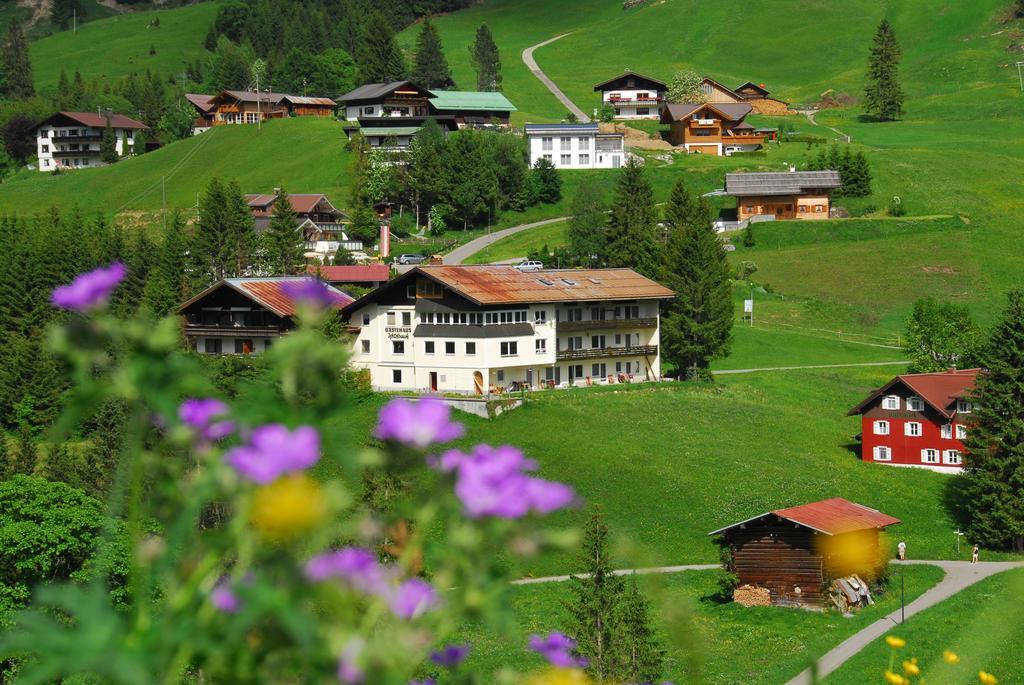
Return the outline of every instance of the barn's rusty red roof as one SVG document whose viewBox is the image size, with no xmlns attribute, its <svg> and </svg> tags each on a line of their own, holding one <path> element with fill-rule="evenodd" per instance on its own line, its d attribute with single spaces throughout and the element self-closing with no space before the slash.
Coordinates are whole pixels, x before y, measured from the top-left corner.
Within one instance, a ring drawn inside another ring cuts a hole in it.
<svg viewBox="0 0 1024 685">
<path fill-rule="evenodd" d="M 389 280 L 391 270 L 387 264 L 369 264 L 367 265 L 351 265 L 319 266 L 311 265 L 307 267 L 307 273 L 314 276 L 318 276 L 323 280 L 329 282 L 346 282 L 350 283 L 361 282 L 383 282 Z"/>
<path fill-rule="evenodd" d="M 862 530 L 879 529 L 902 522 L 898 519 L 866 506 L 840 498 L 832 498 L 816 502 L 783 509 L 779 509 L 764 513 L 711 532 L 709 535 L 717 535 L 765 517 L 773 515 L 819 532 L 829 535 L 837 535 Z"/>
<path fill-rule="evenodd" d="M 916 374 L 904 374 L 896 377 L 884 386 L 875 391 L 847 414 L 852 415 L 861 413 L 880 397 L 889 391 L 894 385 L 903 384 L 909 389 L 946 418 L 952 417 L 956 412 L 956 400 L 971 393 L 982 370 L 978 368 L 959 370 L 953 368 L 948 371 Z"/>
<path fill-rule="evenodd" d="M 295 303 L 285 288 L 286 284 L 304 281 L 305 275 L 284 277 L 250 278 L 230 278 L 219 281 L 179 306 L 179 313 L 221 287 L 229 287 L 242 294 L 281 317 L 292 317 L 296 312 Z M 333 308 L 340 309 L 353 302 L 353 298 L 340 290 L 328 285 L 328 290 L 335 302 Z"/>
</svg>

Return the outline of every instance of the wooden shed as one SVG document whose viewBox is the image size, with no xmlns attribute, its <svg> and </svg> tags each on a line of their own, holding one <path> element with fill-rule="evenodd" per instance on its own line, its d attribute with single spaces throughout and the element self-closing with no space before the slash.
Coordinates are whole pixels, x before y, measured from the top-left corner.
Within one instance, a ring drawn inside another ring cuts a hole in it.
<svg viewBox="0 0 1024 685">
<path fill-rule="evenodd" d="M 887 553 L 880 548 L 879 532 L 889 525 L 898 524 L 900 520 L 871 508 L 840 498 L 834 498 L 812 503 L 768 512 L 711 532 L 729 552 L 727 569 L 738 577 L 739 584 L 768 589 L 772 604 L 822 606 L 827 598 L 827 587 L 834 578 L 855 574 L 871 583 L 886 564 Z"/>
</svg>

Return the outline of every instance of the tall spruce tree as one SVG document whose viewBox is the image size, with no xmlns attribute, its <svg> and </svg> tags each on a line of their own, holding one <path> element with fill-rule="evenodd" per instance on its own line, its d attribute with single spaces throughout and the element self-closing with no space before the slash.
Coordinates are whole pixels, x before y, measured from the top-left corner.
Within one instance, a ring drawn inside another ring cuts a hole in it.
<svg viewBox="0 0 1024 685">
<path fill-rule="evenodd" d="M 863 197 L 871 194 L 871 175 L 870 166 L 866 156 L 863 151 L 859 151 L 851 156 L 849 165 L 845 173 L 846 177 L 843 182 L 844 188 L 844 194 L 853 197 Z"/>
<path fill-rule="evenodd" d="M 230 236 L 232 241 L 232 253 L 234 257 L 233 277 L 250 275 L 257 246 L 257 238 L 254 228 L 254 222 L 250 208 L 237 179 L 233 179 L 225 188 L 227 216 Z"/>
<path fill-rule="evenodd" d="M 652 187 L 646 177 L 642 163 L 631 157 L 620 171 L 608 220 L 606 261 L 608 266 L 633 268 L 647 277 L 656 278 L 660 275 L 661 261 L 655 237 L 657 216 Z"/>
<path fill-rule="evenodd" d="M 291 275 L 297 273 L 303 262 L 303 246 L 302 237 L 298 230 L 298 217 L 289 199 L 286 191 L 282 188 L 278 192 L 273 208 L 273 213 L 263 238 L 264 265 L 269 275 Z"/>
<path fill-rule="evenodd" d="M 1024 292 L 1017 290 L 1008 293 L 1008 306 L 993 330 L 984 355 L 985 373 L 978 377 L 975 394 L 976 399 L 965 444 L 969 451 L 965 459 L 964 491 L 968 521 L 967 530 L 971 541 L 986 546 L 1024 552 Z"/>
<path fill-rule="evenodd" d="M 534 195 L 537 201 L 548 204 L 557 203 L 561 198 L 561 179 L 556 168 L 550 160 L 540 156 L 536 161 L 531 170 L 530 181 Z"/>
<path fill-rule="evenodd" d="M 903 114 L 904 95 L 899 82 L 898 69 L 901 56 L 901 50 L 892 27 L 888 20 L 883 19 L 878 26 L 872 45 L 865 89 L 865 111 L 883 120 L 895 120 Z"/>
<path fill-rule="evenodd" d="M 606 240 L 605 229 L 607 218 L 603 191 L 596 179 L 585 179 L 578 188 L 572 202 L 571 210 L 572 216 L 569 221 L 568 230 L 568 247 L 571 258 L 577 265 L 591 267 L 599 265 L 603 256 L 606 252 Z"/>
<path fill-rule="evenodd" d="M 477 75 L 477 91 L 502 91 L 502 80 L 500 54 L 489 27 L 485 24 L 481 24 L 476 33 L 474 41 L 469 47 L 471 55 L 471 60 Z"/>
<path fill-rule="evenodd" d="M 2 79 L 0 83 L 0 92 L 9 98 L 15 100 L 27 99 L 33 96 L 35 92 L 33 72 L 29 52 L 28 43 L 21 24 L 17 19 L 12 19 L 10 23 L 0 51 L 0 75 Z"/>
<path fill-rule="evenodd" d="M 665 250 L 664 283 L 677 294 L 670 302 L 663 319 L 662 340 L 663 357 L 675 366 L 684 377 L 689 378 L 706 374 L 711 361 L 726 355 L 730 345 L 733 314 L 733 306 L 725 253 L 721 242 L 711 226 L 709 209 L 704 201 L 691 195 L 681 177 L 672 189 L 665 217 L 671 225 L 668 243 Z"/>
<path fill-rule="evenodd" d="M 407 157 L 409 181 L 413 191 L 413 201 L 416 207 L 417 217 L 417 228 L 422 221 L 422 216 L 426 213 L 429 217 L 429 209 L 442 197 L 445 190 L 446 180 L 444 174 L 444 165 L 445 143 L 444 135 L 435 119 L 428 119 L 412 140 Z"/>
<path fill-rule="evenodd" d="M 486 218 L 493 207 L 497 197 L 497 179 L 493 164 L 485 153 L 487 148 L 483 133 L 470 129 L 465 129 L 450 134 L 447 139 L 445 158 L 445 176 L 447 180 L 446 197 L 447 201 L 453 208 L 456 216 L 462 221 L 464 229 Z"/>
<path fill-rule="evenodd" d="M 228 211 L 228 198 L 225 186 L 219 178 L 215 177 L 209 182 L 199 202 L 199 216 L 191 252 L 193 263 L 191 271 L 194 281 L 192 285 L 193 290 L 201 290 L 216 281 L 233 275 L 235 262 L 235 243 Z"/>
<path fill-rule="evenodd" d="M 391 24 L 385 16 L 379 12 L 373 12 L 364 25 L 356 54 L 360 83 L 385 83 L 405 79 L 407 71 L 405 59 L 398 44 Z"/>
<path fill-rule="evenodd" d="M 415 60 L 411 79 L 417 84 L 428 89 L 451 89 L 455 86 L 437 29 L 428 18 L 422 24 L 417 38 L 415 50 Z"/>
<path fill-rule="evenodd" d="M 649 602 L 640 590 L 634 573 L 625 588 L 620 603 L 617 622 L 616 657 L 618 676 L 622 682 L 635 683 L 653 683 L 660 680 L 664 670 L 664 649 L 652 624 L 651 608 Z"/>
<path fill-rule="evenodd" d="M 593 514 L 587 523 L 579 561 L 586 576 L 570 576 L 572 599 L 566 604 L 573 621 L 569 632 L 577 641 L 579 652 L 589 660 L 588 671 L 596 683 L 609 683 L 617 681 L 616 638 L 620 603 L 625 585 L 621 577 L 613 574 L 608 549 L 608 528 L 599 512 Z"/>
<path fill-rule="evenodd" d="M 158 251 L 156 261 L 151 270 L 145 286 L 143 301 L 149 310 L 157 316 L 165 316 L 171 314 L 183 300 L 185 295 L 184 282 L 187 267 L 186 256 L 188 251 L 184 216 L 177 210 L 172 216 Z"/>
<path fill-rule="evenodd" d="M 104 163 L 109 164 L 116 163 L 119 159 L 119 155 L 117 149 L 117 139 L 108 116 L 101 138 L 101 158 Z"/>
</svg>

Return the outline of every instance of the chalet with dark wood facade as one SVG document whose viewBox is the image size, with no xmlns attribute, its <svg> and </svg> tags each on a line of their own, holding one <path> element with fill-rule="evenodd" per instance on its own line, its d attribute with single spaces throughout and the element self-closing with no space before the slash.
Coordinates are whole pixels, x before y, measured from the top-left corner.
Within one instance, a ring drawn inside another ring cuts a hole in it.
<svg viewBox="0 0 1024 685">
<path fill-rule="evenodd" d="M 324 194 L 288 194 L 288 200 L 297 215 L 296 231 L 301 232 L 306 242 L 305 248 L 311 257 L 315 256 L 322 258 L 331 255 L 341 246 L 353 251 L 364 248 L 360 241 L 350 241 L 344 229 L 350 222 L 347 215 L 335 207 Z M 273 214 L 277 196 L 276 192 L 271 194 L 249 194 L 245 196 L 254 220 L 254 227 L 257 233 L 265 231 Z"/>
<path fill-rule="evenodd" d="M 744 100 L 761 100 L 766 99 L 769 95 L 769 91 L 765 88 L 764 84 L 757 84 L 749 81 L 732 90 Z"/>
<path fill-rule="evenodd" d="M 628 119 L 657 118 L 659 107 L 663 101 L 668 88 L 667 84 L 656 79 L 630 71 L 594 86 L 594 91 L 602 93 L 602 104 L 614 107 L 615 118 Z"/>
<path fill-rule="evenodd" d="M 786 172 L 726 173 L 724 194 L 736 197 L 738 202 L 737 217 L 740 222 L 756 216 L 770 216 L 780 220 L 813 220 L 830 218 L 830 193 L 841 186 L 839 172 L 834 170 L 814 171 L 793 171 Z"/>
<path fill-rule="evenodd" d="M 214 118 L 214 106 L 212 103 L 214 96 L 201 94 L 188 93 L 183 96 L 191 104 L 195 110 L 195 117 L 192 128 L 194 134 L 200 133 L 212 127 Z"/>
<path fill-rule="evenodd" d="M 751 104 L 740 102 L 724 103 L 664 103 L 660 111 L 660 123 L 670 124 L 669 139 L 673 145 L 684 147 L 688 152 L 720 156 L 759 149 L 764 141 L 764 136 L 756 134 L 753 126 L 745 121 L 746 116 L 752 111 Z"/>
<path fill-rule="evenodd" d="M 333 115 L 338 103 L 328 98 L 300 96 L 280 93 L 247 91 L 225 90 L 206 101 L 207 112 L 205 114 L 212 126 L 228 124 L 255 124 L 269 119 L 284 118 L 292 116 L 310 116 L 329 117 Z M 201 101 L 206 96 L 191 94 L 188 98 L 198 110 Z"/>
<path fill-rule="evenodd" d="M 772 605 L 823 606 L 828 598 L 824 590 L 834 579 L 855 574 L 870 582 L 878 577 L 886 562 L 887 552 L 880 544 L 879 532 L 900 520 L 871 508 L 840 498 L 833 498 L 817 502 L 768 512 L 711 532 L 728 551 L 728 571 L 736 575 L 740 584 L 768 589 Z"/>
<path fill-rule="evenodd" d="M 275 277 L 271 278 L 233 278 L 219 281 L 180 306 L 178 312 L 183 318 L 186 342 L 189 349 L 202 354 L 259 354 L 269 349 L 277 338 L 294 328 L 295 304 L 288 292 L 288 284 L 301 283 L 306 277 Z M 354 301 L 351 297 L 336 288 L 328 286 L 336 301 L 335 308 L 340 309 Z"/>
<path fill-rule="evenodd" d="M 918 467 L 941 471 L 958 471 L 962 469 L 965 452 L 964 441 L 970 428 L 971 413 L 974 407 L 973 394 L 980 369 L 952 370 L 943 372 L 900 375 L 871 394 L 847 414 L 862 416 L 862 460 L 893 465 Z"/>
</svg>

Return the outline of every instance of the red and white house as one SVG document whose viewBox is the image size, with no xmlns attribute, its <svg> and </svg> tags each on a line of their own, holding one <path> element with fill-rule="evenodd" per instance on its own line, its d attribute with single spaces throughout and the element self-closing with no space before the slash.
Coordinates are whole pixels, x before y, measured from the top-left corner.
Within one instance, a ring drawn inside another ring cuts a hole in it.
<svg viewBox="0 0 1024 685">
<path fill-rule="evenodd" d="M 963 443 L 970 429 L 973 391 L 980 369 L 952 370 L 943 372 L 900 375 L 871 394 L 847 415 L 862 415 L 862 460 L 900 466 L 917 467 L 940 471 L 958 471 L 962 469 L 965 450 Z"/>
</svg>

